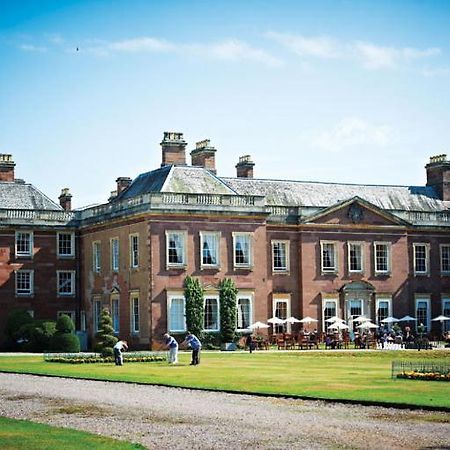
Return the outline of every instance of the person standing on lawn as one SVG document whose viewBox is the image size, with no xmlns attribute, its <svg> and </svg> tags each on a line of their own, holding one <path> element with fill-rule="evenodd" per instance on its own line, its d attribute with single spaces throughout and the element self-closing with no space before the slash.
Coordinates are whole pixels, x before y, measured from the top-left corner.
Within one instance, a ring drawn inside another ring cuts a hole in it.
<svg viewBox="0 0 450 450">
<path fill-rule="evenodd" d="M 127 341 L 123 340 L 120 340 L 114 345 L 113 350 L 114 354 L 115 364 L 118 365 L 122 366 L 123 364 L 123 357 L 122 352 L 128 350 L 128 348 Z"/>
<path fill-rule="evenodd" d="M 200 364 L 200 351 L 202 346 L 200 341 L 195 335 L 188 331 L 188 332 L 184 341 L 183 344 L 186 344 L 190 346 L 192 350 L 192 360 L 190 364 L 191 365 L 196 365 Z"/>
<path fill-rule="evenodd" d="M 165 344 L 166 346 L 169 350 L 169 356 L 168 360 L 169 364 L 177 364 L 178 362 L 178 343 L 175 338 L 168 333 L 164 333 Z"/>
</svg>

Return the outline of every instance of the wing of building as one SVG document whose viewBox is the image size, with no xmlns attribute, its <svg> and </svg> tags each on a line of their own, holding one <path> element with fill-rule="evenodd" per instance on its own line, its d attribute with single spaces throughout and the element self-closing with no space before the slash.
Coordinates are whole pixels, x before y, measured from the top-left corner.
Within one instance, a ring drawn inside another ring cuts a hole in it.
<svg viewBox="0 0 450 450">
<path fill-rule="evenodd" d="M 198 277 L 205 288 L 205 332 L 220 332 L 218 282 L 231 277 L 238 289 L 236 330 L 244 332 L 251 323 L 275 316 L 281 318 L 310 316 L 318 320 L 317 328 L 325 332 L 329 317 L 338 316 L 350 321 L 363 314 L 378 323 L 388 316 L 412 315 L 431 332 L 440 332 L 440 325 L 430 321 L 433 316 L 450 313 L 450 163 L 443 154 L 432 158 L 426 166 L 427 186 L 385 186 L 254 179 L 253 174 L 255 164 L 249 155 L 242 156 L 236 164 L 237 178 L 219 177 L 215 167 L 216 149 L 206 140 L 199 142 L 191 153 L 192 165 L 186 164 L 186 144 L 181 133 L 167 132 L 162 140 L 162 166 L 131 179 L 123 176 L 116 179 L 117 188 L 106 203 L 72 211 L 70 191 L 63 189 L 57 205 L 31 185 L 14 179 L 14 164 L 10 155 L 1 155 L 0 164 L 0 300 L 3 310 L 27 309 L 39 318 L 55 319 L 61 312 L 69 312 L 79 328 L 92 338 L 97 330 L 102 307 L 111 310 L 115 332 L 137 348 L 148 348 L 167 331 L 174 335 L 186 333 L 184 283 L 187 275 Z M 269 331 L 289 331 L 297 325 L 286 324 Z"/>
</svg>

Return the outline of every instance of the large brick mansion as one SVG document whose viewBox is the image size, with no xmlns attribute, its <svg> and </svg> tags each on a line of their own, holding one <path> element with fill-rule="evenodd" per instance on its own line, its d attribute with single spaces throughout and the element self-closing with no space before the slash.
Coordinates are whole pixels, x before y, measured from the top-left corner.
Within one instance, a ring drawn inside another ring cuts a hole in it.
<svg viewBox="0 0 450 450">
<path fill-rule="evenodd" d="M 26 309 L 39 319 L 54 319 L 62 312 L 72 315 L 79 330 L 87 330 L 90 336 L 96 332 L 102 307 L 110 308 L 115 331 L 137 348 L 148 348 L 168 330 L 174 333 L 185 331 L 183 286 L 186 275 L 198 277 L 205 288 L 205 331 L 219 331 L 219 311 L 218 282 L 225 277 L 233 279 L 238 289 L 237 307 L 238 313 L 237 330 L 245 330 L 254 320 L 266 321 L 269 317 L 310 316 L 319 320 L 318 329 L 325 329 L 325 319 L 335 315 L 348 319 L 364 313 L 377 322 L 390 315 L 398 317 L 408 314 L 417 318 L 431 331 L 441 327 L 430 319 L 440 314 L 450 315 L 450 164 L 445 155 L 432 157 L 426 166 L 427 186 L 382 186 L 254 179 L 251 156 L 239 158 L 236 179 L 216 175 L 215 159 L 216 149 L 206 140 L 199 142 L 191 153 L 191 165 L 186 164 L 186 145 L 182 133 L 166 132 L 162 142 L 162 163 L 160 168 L 142 174 L 133 180 L 127 177 L 117 177 L 117 189 L 105 204 L 72 211 L 70 190 L 63 189 L 57 205 L 32 185 L 15 178 L 15 165 L 11 155 L 0 155 L 0 340 L 8 310 Z"/>
</svg>

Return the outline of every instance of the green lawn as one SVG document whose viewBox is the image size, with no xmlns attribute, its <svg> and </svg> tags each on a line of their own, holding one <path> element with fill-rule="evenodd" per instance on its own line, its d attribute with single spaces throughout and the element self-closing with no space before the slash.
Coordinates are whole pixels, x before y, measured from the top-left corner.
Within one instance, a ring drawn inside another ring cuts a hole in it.
<svg viewBox="0 0 450 450">
<path fill-rule="evenodd" d="M 190 354 L 184 351 L 180 355 L 180 365 L 171 367 L 166 363 L 127 363 L 121 367 L 117 367 L 112 364 L 86 364 L 76 365 L 44 362 L 41 356 L 0 356 L 0 371 L 55 375 L 104 380 L 111 380 L 235 391 L 299 396 L 329 399 L 342 399 L 405 404 L 419 406 L 450 407 L 450 384 L 445 382 L 391 379 L 391 360 L 426 360 L 450 362 L 450 352 L 434 350 L 432 351 L 393 351 L 371 352 L 360 351 L 332 352 L 289 352 L 285 351 L 271 352 L 260 351 L 252 354 L 244 352 L 203 352 L 201 366 L 188 366 Z"/>
<path fill-rule="evenodd" d="M 87 449 L 104 450 L 131 450 L 144 449 L 144 447 L 138 444 L 133 444 L 91 434 L 63 428 L 59 428 L 31 422 L 0 417 L 0 448 L 4 450 L 21 450 L 25 449 L 42 450 L 58 449 L 71 450 Z"/>
</svg>

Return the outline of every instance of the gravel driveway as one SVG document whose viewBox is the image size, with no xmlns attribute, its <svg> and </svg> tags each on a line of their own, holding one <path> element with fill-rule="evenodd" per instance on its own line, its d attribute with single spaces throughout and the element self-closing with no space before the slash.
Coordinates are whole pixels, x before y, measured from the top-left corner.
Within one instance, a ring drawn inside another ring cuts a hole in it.
<svg viewBox="0 0 450 450">
<path fill-rule="evenodd" d="M 231 394 L 194 391 L 183 389 L 55 378 L 0 373 L 0 415 L 78 429 L 140 443 L 149 448 L 180 449 L 314 449 L 335 448 L 387 449 L 450 448 L 450 414 L 433 412 L 401 410 L 389 408 L 334 404 L 312 401 L 270 398 Z"/>
</svg>

